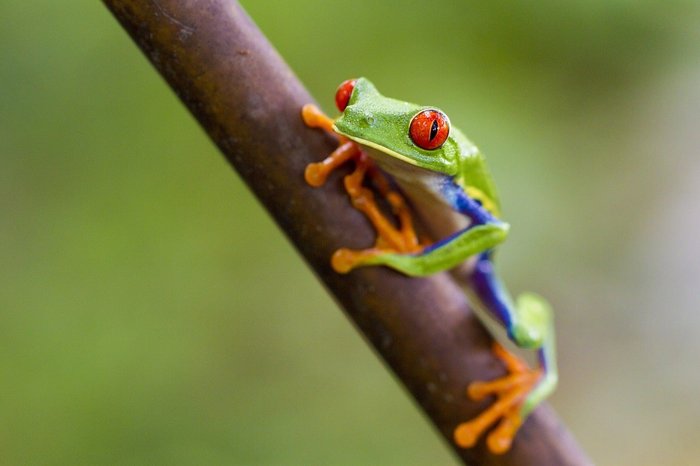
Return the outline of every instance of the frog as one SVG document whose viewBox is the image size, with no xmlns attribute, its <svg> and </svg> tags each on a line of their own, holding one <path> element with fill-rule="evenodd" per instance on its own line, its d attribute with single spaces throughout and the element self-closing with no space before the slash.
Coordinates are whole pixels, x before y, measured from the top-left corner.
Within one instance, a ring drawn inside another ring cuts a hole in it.
<svg viewBox="0 0 700 466">
<path fill-rule="evenodd" d="M 552 306 L 536 293 L 523 293 L 513 299 L 494 268 L 494 252 L 508 237 L 510 226 L 502 219 L 499 195 L 483 154 L 450 120 L 446 113 L 437 107 L 419 105 L 383 96 L 369 79 L 362 77 L 344 81 L 336 91 L 335 102 L 341 114 L 333 120 L 312 103 L 302 107 L 302 117 L 307 126 L 324 130 L 338 140 L 338 147 L 323 161 L 307 165 L 304 177 L 310 186 L 322 186 L 333 171 L 353 159 L 356 169 L 343 181 L 353 206 L 365 214 L 377 231 L 376 245 L 362 250 L 338 249 L 331 258 L 332 267 L 339 273 L 347 273 L 359 267 L 384 266 L 411 277 L 423 277 L 445 271 L 452 271 L 462 277 L 470 304 L 482 311 L 476 314 L 502 327 L 507 337 L 516 347 L 536 352 L 537 365 L 533 368 L 495 339 L 492 351 L 504 364 L 508 374 L 490 381 L 472 381 L 465 391 L 475 402 L 495 395 L 496 401 L 476 417 L 459 423 L 453 429 L 453 441 L 461 448 L 473 448 L 483 435 L 491 452 L 499 455 L 508 451 L 525 420 L 555 389 L 558 379 Z M 375 191 L 386 201 L 398 221 L 392 223 L 376 200 Z M 416 232 L 413 217 L 414 212 L 428 231 L 431 241 Z"/>
</svg>

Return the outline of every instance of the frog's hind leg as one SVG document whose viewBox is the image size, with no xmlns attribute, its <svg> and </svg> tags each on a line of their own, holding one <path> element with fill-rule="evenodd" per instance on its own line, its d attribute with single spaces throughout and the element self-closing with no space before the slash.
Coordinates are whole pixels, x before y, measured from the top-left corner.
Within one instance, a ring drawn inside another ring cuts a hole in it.
<svg viewBox="0 0 700 466">
<path fill-rule="evenodd" d="M 489 382 L 476 381 L 469 385 L 467 392 L 470 397 L 477 401 L 491 395 L 497 396 L 497 401 L 477 417 L 458 426 L 454 433 L 456 444 L 466 448 L 474 445 L 482 433 L 498 421 L 498 426 L 487 436 L 487 443 L 491 452 L 500 453 L 508 450 L 518 429 L 530 412 L 554 390 L 557 382 L 553 321 L 551 309 L 545 300 L 533 294 L 522 295 L 514 305 L 494 272 L 489 252 L 480 256 L 472 276 L 473 290 L 479 303 L 507 330 L 509 338 L 518 346 L 537 350 L 539 367 L 531 370 L 524 362 L 497 343 L 493 346 L 495 355 L 502 360 L 508 371 L 508 375 Z"/>
</svg>

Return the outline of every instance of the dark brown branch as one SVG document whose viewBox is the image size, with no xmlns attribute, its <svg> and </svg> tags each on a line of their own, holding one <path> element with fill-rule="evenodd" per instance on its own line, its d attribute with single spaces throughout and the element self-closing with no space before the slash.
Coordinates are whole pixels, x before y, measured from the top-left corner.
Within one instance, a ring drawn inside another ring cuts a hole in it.
<svg viewBox="0 0 700 466">
<path fill-rule="evenodd" d="M 342 276 L 330 269 L 329 260 L 333 251 L 342 246 L 361 247 L 372 243 L 373 232 L 359 213 L 352 209 L 336 175 L 323 189 L 312 189 L 305 184 L 302 171 L 309 162 L 320 160 L 335 147 L 327 137 L 304 126 L 299 115 L 301 105 L 314 101 L 238 4 L 231 0 L 105 0 L 106 4 L 197 119 L 267 209 L 366 338 L 395 373 L 453 449 L 451 438 L 455 425 L 478 414 L 487 404 L 470 402 L 465 395 L 466 384 L 477 379 L 490 379 L 503 374 L 503 368 L 490 352 L 491 338 L 470 311 L 464 296 L 452 278 L 445 273 L 426 279 L 411 279 L 383 268 L 367 268 Z M 492 465 L 578 465 L 591 464 L 549 407 L 538 408 L 520 432 L 510 453 L 497 457 L 486 451 L 483 441 L 474 449 L 455 451 L 466 463 Z"/>
</svg>

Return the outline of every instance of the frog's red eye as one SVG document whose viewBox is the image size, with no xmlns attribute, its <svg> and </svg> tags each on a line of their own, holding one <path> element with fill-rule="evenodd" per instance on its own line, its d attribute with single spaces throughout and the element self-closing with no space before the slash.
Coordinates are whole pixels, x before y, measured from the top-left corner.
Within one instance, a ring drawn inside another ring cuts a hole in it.
<svg viewBox="0 0 700 466">
<path fill-rule="evenodd" d="M 350 98 L 354 89 L 356 79 L 351 79 L 345 81 L 341 83 L 336 92 L 335 98 L 336 104 L 338 108 L 341 112 L 344 111 L 348 104 Z"/>
<path fill-rule="evenodd" d="M 449 123 L 446 115 L 437 110 L 424 110 L 413 117 L 410 124 L 409 133 L 411 140 L 419 147 L 426 150 L 431 150 L 436 149 L 443 145 L 447 139 L 449 134 Z"/>
</svg>

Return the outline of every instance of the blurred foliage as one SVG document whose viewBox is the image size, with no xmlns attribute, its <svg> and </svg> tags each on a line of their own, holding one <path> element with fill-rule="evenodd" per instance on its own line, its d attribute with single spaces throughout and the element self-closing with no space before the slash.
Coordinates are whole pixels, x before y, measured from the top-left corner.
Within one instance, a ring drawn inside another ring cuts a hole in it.
<svg viewBox="0 0 700 466">
<path fill-rule="evenodd" d="M 0 276 L 0 465 L 366 464 L 449 464 L 449 453 L 348 323 L 188 114 L 100 3 L 4 0 L 0 6 Z M 693 1 L 648 2 L 583 0 L 564 2 L 335 2 L 243 1 L 251 15 L 329 112 L 336 84 L 351 76 L 366 75 L 388 96 L 440 106 L 488 155 L 514 235 L 498 258 L 513 290 L 535 289 L 550 297 L 557 307 L 562 383 L 552 402 L 593 457 L 602 464 L 687 464 L 700 455 L 697 354 L 699 254 L 694 240 L 700 232 L 696 199 L 700 192 L 697 123 L 700 114 L 699 5 Z"/>
</svg>

